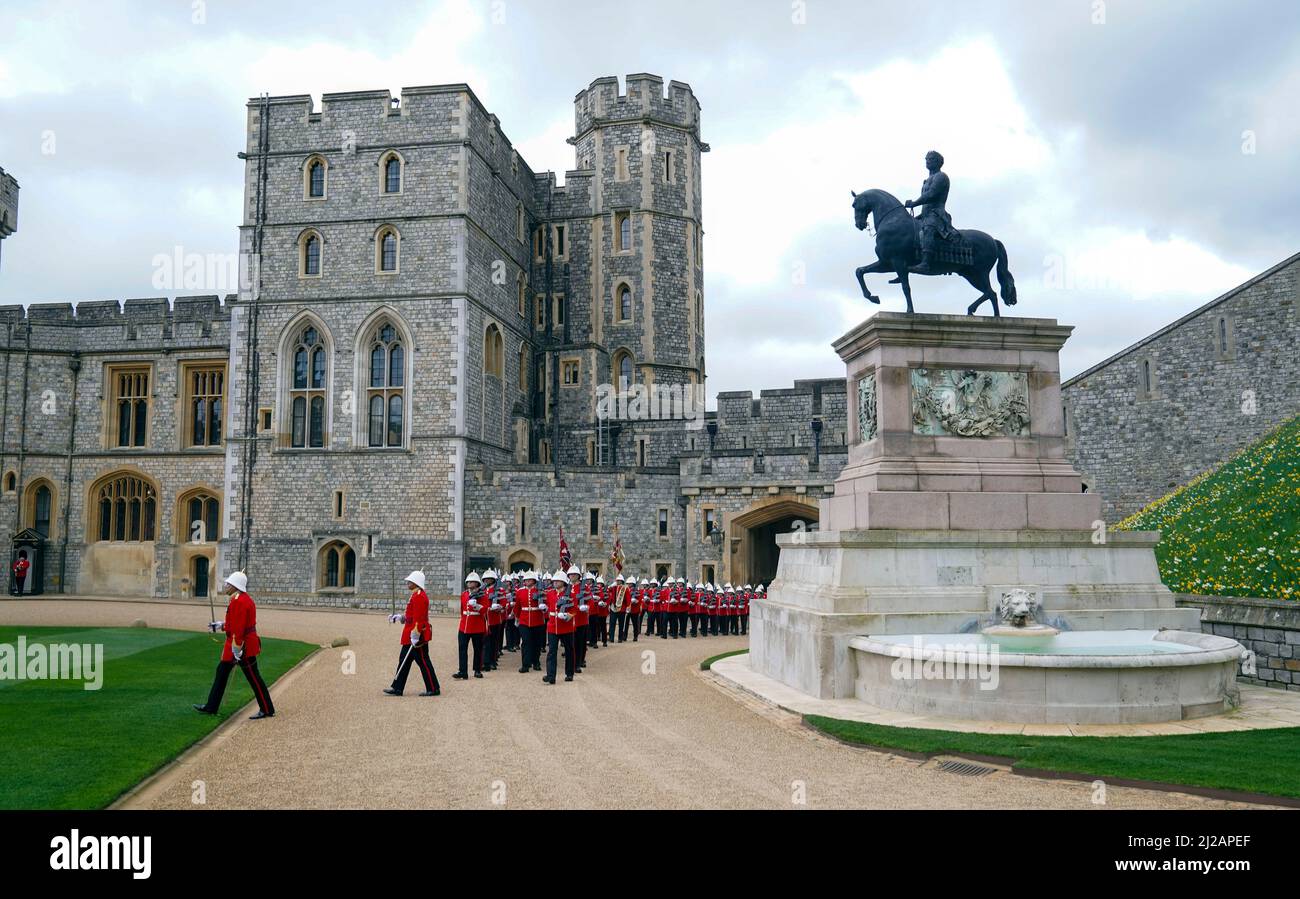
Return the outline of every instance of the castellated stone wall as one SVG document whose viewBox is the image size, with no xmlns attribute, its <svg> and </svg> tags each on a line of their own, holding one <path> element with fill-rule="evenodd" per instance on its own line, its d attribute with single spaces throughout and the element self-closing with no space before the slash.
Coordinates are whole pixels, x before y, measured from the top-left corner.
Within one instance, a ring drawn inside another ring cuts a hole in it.
<svg viewBox="0 0 1300 899">
<path fill-rule="evenodd" d="M 1090 490 L 1102 493 L 1104 517 L 1114 523 L 1220 463 L 1300 411 L 1300 255 L 1294 256 L 1062 385 L 1067 420 L 1069 456 Z"/>
<path fill-rule="evenodd" d="M 817 503 L 844 462 L 845 385 L 835 381 L 798 382 L 790 389 L 723 396 L 711 447 L 700 409 L 654 408 L 599 429 L 595 409 L 602 388 L 617 384 L 621 354 L 632 359 L 636 387 L 681 390 L 705 382 L 700 111 L 688 85 L 632 74 L 621 93 L 616 78 L 599 78 L 575 98 L 575 166 L 562 185 L 529 167 L 467 85 L 325 94 L 317 111 L 308 95 L 254 99 L 247 106 L 245 203 L 238 241 L 247 278 L 239 297 L 155 300 L 0 308 L 5 344 L 0 470 L 16 483 L 0 492 L 0 537 L 33 524 L 29 496 L 43 484 L 54 496 L 44 581 L 49 592 L 183 597 L 194 593 L 201 559 L 215 590 L 226 573 L 244 564 L 262 601 L 341 606 L 387 607 L 410 569 L 425 569 L 435 599 L 458 593 L 465 569 L 486 559 L 506 567 L 519 552 L 553 565 L 561 522 L 580 562 L 607 562 L 614 523 L 621 527 L 629 568 L 730 580 L 757 569 L 755 540 L 771 542 L 771 528 L 816 519 Z M 158 503 L 155 540 L 99 540 L 90 520 L 98 484 L 114 471 L 145 479 Z M 184 366 L 203 360 L 226 365 L 222 446 L 186 447 Z M 370 445 L 371 352 L 387 326 L 403 350 L 401 386 L 382 388 L 403 412 L 398 445 Z M 148 439 L 144 447 L 116 448 L 108 366 L 139 363 L 149 374 Z M 195 545 L 177 505 L 199 489 L 220 501 L 218 533 Z M 323 355 L 322 385 L 295 388 L 295 356 L 310 331 Z M 294 398 L 322 402 L 320 444 L 295 438 Z M 389 226 L 400 236 L 397 271 L 381 271 L 378 236 Z M 326 584 L 326 560 L 333 548 L 352 558 L 350 583 Z M 385 190 L 384 162 L 395 154 L 403 166 L 399 191 Z M 303 270 L 306 237 L 320 240 L 320 273 Z M 310 196 L 311 163 L 323 165 L 324 196 Z M 814 459 L 809 421 L 825 422 L 820 458 Z M 559 382 L 563 362 L 578 362 L 576 384 Z M 706 512 L 727 535 L 716 541 L 704 532 Z M 260 266 L 250 264 L 262 212 Z M 616 301 L 623 285 L 631 289 L 630 315 Z M 600 508 L 599 534 L 588 535 L 591 508 Z M 78 361 L 74 429 L 72 360 Z M 618 238 L 626 215 L 630 240 Z"/>
<path fill-rule="evenodd" d="M 187 516 L 176 508 L 179 499 L 198 488 L 219 499 L 223 481 L 222 448 L 188 448 L 184 435 L 184 390 L 179 378 L 187 363 L 226 363 L 230 312 L 216 297 L 183 297 L 171 304 L 164 298 L 105 302 L 70 304 L 33 304 L 25 315 L 22 306 L 0 307 L 5 346 L 0 461 L 4 489 L 0 494 L 0 540 L 7 543 L 16 531 L 33 526 L 31 496 L 43 484 L 51 493 L 51 522 L 44 556 L 46 592 L 180 596 L 192 586 L 192 557 L 202 556 L 215 566 L 217 534 L 201 545 L 189 540 Z M 151 543 L 99 543 L 95 538 L 95 487 L 113 472 L 142 477 L 156 492 L 156 540 Z M 110 366 L 143 364 L 149 374 L 148 398 L 150 411 L 145 447 L 119 448 L 116 440 Z M 14 490 L 7 489 L 10 474 L 15 480 Z"/>
</svg>

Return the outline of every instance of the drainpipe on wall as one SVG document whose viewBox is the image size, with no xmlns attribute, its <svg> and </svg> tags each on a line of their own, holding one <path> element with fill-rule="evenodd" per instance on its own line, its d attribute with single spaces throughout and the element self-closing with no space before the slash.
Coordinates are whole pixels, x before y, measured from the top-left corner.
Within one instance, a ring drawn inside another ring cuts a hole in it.
<svg viewBox="0 0 1300 899">
<path fill-rule="evenodd" d="M 16 488 L 16 495 L 19 500 L 16 504 L 13 533 L 17 533 L 20 527 L 22 504 L 21 500 L 24 484 L 24 470 L 26 450 L 26 438 L 27 408 L 29 392 L 29 376 L 31 345 L 31 325 L 29 320 L 25 327 L 25 351 L 23 367 L 22 398 L 20 406 L 20 444 L 18 452 L 18 464 Z"/>
<path fill-rule="evenodd" d="M 74 351 L 68 363 L 71 374 L 72 385 L 71 390 L 71 409 L 70 426 L 66 456 L 66 467 L 64 493 L 64 504 L 60 552 L 59 575 L 59 593 L 66 593 L 67 552 L 69 540 L 70 507 L 72 495 L 73 475 L 73 457 L 75 441 L 77 417 L 78 376 L 81 365 L 79 353 Z"/>
<path fill-rule="evenodd" d="M 680 529 L 681 537 L 680 554 L 681 568 L 678 576 L 687 577 L 688 553 L 688 543 L 687 514 L 689 503 L 689 497 L 684 494 L 680 494 L 675 498 L 681 513 L 681 525 Z"/>
</svg>

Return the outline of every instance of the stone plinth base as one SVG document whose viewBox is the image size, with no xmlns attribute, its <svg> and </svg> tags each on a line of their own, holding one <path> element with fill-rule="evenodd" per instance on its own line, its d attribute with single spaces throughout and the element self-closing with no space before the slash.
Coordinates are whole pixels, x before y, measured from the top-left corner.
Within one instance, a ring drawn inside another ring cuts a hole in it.
<svg viewBox="0 0 1300 899">
<path fill-rule="evenodd" d="M 862 530 L 800 533 L 778 537 L 781 553 L 779 572 L 766 597 L 751 604 L 751 664 L 755 670 L 818 698 L 844 698 L 854 696 L 855 671 L 849 641 L 863 635 L 972 632 L 993 623 L 1002 591 L 1016 586 L 1037 592 L 1043 602 L 1041 621 L 1066 630 L 1133 629 L 1199 631 L 1199 611 L 1176 608 L 1174 595 L 1161 583 L 1154 555 L 1157 534 L 1141 532 L 1110 532 L 1105 543 L 1094 543 L 1092 530 L 1049 531 Z"/>
</svg>

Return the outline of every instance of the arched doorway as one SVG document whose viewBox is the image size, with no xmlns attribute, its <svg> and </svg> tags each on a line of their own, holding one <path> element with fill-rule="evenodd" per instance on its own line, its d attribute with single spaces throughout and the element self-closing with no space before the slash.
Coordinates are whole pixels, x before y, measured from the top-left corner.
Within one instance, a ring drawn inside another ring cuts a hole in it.
<svg viewBox="0 0 1300 899">
<path fill-rule="evenodd" d="M 535 569 L 537 564 L 535 555 L 531 552 L 526 550 L 518 550 L 509 555 L 507 568 L 511 572 L 525 571 Z"/>
<path fill-rule="evenodd" d="M 727 534 L 730 551 L 729 580 L 734 584 L 769 584 L 776 575 L 779 555 L 776 539 L 778 534 L 815 529 L 819 518 L 819 507 L 813 503 L 788 497 L 773 497 L 732 518 Z"/>
</svg>

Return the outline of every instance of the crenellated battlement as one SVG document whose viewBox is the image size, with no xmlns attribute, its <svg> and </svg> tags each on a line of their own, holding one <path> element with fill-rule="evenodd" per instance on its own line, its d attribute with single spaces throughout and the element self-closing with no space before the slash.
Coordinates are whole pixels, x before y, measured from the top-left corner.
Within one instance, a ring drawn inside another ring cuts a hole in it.
<svg viewBox="0 0 1300 899">
<path fill-rule="evenodd" d="M 612 122 L 650 119 L 675 125 L 691 130 L 698 130 L 701 107 L 689 85 L 683 82 L 670 81 L 666 91 L 663 78 L 654 74 L 640 73 L 625 76 L 626 90 L 620 93 L 617 77 L 607 76 L 595 80 L 575 97 L 575 135 L 581 135 L 596 125 Z"/>
<path fill-rule="evenodd" d="M 0 167 L 0 240 L 17 231 L 17 221 L 19 186 L 13 176 L 6 173 Z"/>
<path fill-rule="evenodd" d="M 228 321 L 237 297 L 228 294 L 223 301 L 216 295 L 176 297 L 173 301 L 166 297 L 97 301 L 42 303 L 0 306 L 0 323 L 28 323 L 34 326 L 81 327 L 116 326 L 178 322 Z"/>
</svg>

